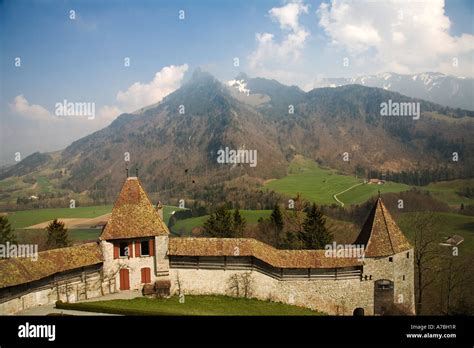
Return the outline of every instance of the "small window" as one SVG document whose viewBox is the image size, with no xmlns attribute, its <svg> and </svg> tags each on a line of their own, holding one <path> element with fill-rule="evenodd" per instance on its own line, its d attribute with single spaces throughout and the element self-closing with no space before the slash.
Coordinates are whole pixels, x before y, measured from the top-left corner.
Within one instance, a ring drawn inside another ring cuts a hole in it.
<svg viewBox="0 0 474 348">
<path fill-rule="evenodd" d="M 393 289 L 393 282 L 389 280 L 379 280 L 375 282 L 376 288 L 379 290 L 386 290 Z"/>
<path fill-rule="evenodd" d="M 389 262 L 393 262 L 393 257 L 389 257 Z"/>
<path fill-rule="evenodd" d="M 129 255 L 129 247 L 127 243 L 125 242 L 120 242 L 119 249 L 119 256 L 122 257 L 128 257 Z"/>
<path fill-rule="evenodd" d="M 409 259 L 410 255 L 409 254 L 411 253 L 407 252 L 406 255 L 407 259 Z"/>
<path fill-rule="evenodd" d="M 140 246 L 141 244 L 141 256 L 148 256 L 150 255 L 149 248 L 149 242 L 148 240 L 146 241 L 141 241 Z"/>
<path fill-rule="evenodd" d="M 403 280 L 405 280 L 405 275 L 403 275 Z"/>
<path fill-rule="evenodd" d="M 370 275 L 369 280 L 372 280 L 372 275 Z"/>
</svg>

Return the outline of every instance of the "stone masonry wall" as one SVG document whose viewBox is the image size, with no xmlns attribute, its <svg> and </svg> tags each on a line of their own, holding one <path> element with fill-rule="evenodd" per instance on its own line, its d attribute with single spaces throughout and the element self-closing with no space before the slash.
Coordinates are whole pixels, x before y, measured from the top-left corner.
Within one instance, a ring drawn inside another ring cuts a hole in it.
<svg viewBox="0 0 474 348">
<path fill-rule="evenodd" d="M 52 304 L 59 300 L 72 303 L 81 300 L 98 297 L 115 292 L 116 290 L 114 281 L 103 283 L 99 270 L 80 277 L 80 272 L 71 275 L 70 280 L 66 277 L 57 283 L 52 282 L 38 289 L 0 303 L 0 315 L 9 315 L 33 307 Z"/>
<path fill-rule="evenodd" d="M 254 287 L 252 297 L 262 300 L 270 300 L 319 310 L 334 315 L 352 315 L 355 308 L 360 307 L 364 308 L 365 313 L 369 315 L 373 313 L 373 282 L 366 282 L 359 279 L 341 280 L 288 280 L 280 281 L 254 270 L 251 271 Z M 250 271 L 238 270 L 188 269 L 170 268 L 170 275 L 172 286 L 171 292 L 176 295 L 178 291 L 177 279 L 179 278 L 181 285 L 181 290 L 184 295 L 189 294 L 199 295 L 210 294 L 230 295 L 229 290 L 230 278 L 235 274 L 242 274 Z"/>
<path fill-rule="evenodd" d="M 399 253 L 392 256 L 392 262 L 389 261 L 389 257 L 373 258 L 366 258 L 363 273 L 363 279 L 366 275 L 370 279 L 371 276 L 373 282 L 383 279 L 394 281 L 394 302 L 404 305 L 414 313 L 415 311 L 414 286 L 414 250 L 410 248 L 410 250 Z"/>
</svg>

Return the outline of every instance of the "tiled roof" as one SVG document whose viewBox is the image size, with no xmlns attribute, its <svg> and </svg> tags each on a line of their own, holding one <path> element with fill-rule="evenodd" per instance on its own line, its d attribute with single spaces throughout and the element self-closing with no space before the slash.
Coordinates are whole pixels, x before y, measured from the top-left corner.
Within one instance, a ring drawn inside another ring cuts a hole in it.
<svg viewBox="0 0 474 348">
<path fill-rule="evenodd" d="M 117 199 L 113 208 L 111 216 L 100 237 L 101 240 L 121 239 L 164 235 L 168 235 L 169 231 L 165 223 L 163 222 L 158 213 L 151 203 L 147 195 L 136 177 L 129 177 L 125 182 Z"/>
<path fill-rule="evenodd" d="M 30 282 L 50 276 L 54 274 L 87 266 L 103 263 L 101 250 L 97 243 L 87 243 L 82 245 L 50 250 L 38 253 L 38 259 L 35 261 L 28 258 L 12 258 L 0 260 L 0 288 L 2 288 Z"/>
<path fill-rule="evenodd" d="M 407 250 L 412 249 L 412 247 L 392 217 L 380 198 L 379 197 L 376 203 L 370 213 L 355 243 L 356 244 L 362 244 L 366 246 L 365 251 L 365 257 L 379 257 L 392 255 Z"/>
<path fill-rule="evenodd" d="M 169 243 L 168 255 L 175 256 L 252 256 L 273 266 L 279 268 L 326 268 L 345 267 L 361 265 L 362 263 L 355 258 L 325 257 L 325 250 L 279 250 L 254 239 L 244 238 L 177 238 L 170 238 Z"/>
</svg>

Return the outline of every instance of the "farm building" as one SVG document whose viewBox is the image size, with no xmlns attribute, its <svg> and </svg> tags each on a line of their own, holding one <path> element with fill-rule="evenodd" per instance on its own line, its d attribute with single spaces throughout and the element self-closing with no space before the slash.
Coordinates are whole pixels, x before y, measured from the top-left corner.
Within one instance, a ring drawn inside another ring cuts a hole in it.
<svg viewBox="0 0 474 348">
<path fill-rule="evenodd" d="M 264 300 L 271 300 L 320 310 L 333 315 L 350 315 L 360 313 L 381 315 L 396 302 L 414 313 L 414 276 L 413 249 L 379 198 L 370 213 L 355 243 L 363 246 L 365 255 L 361 258 L 333 255 L 328 255 L 325 250 L 279 250 L 253 239 L 241 238 L 170 238 L 168 228 L 163 221 L 161 203 L 154 208 L 136 176 L 126 180 L 112 210 L 112 214 L 100 237 L 100 242 L 38 253 L 38 261 L 13 259 L 0 260 L 0 314 L 11 314 L 30 307 L 52 303 L 58 300 L 73 302 L 118 291 L 152 289 L 156 288 L 163 294 L 219 294 L 236 295 L 244 288 L 247 295 Z"/>
<path fill-rule="evenodd" d="M 376 178 L 371 178 L 370 180 L 369 178 L 368 184 L 375 184 L 380 185 L 385 184 L 385 180 L 380 179 Z"/>
</svg>

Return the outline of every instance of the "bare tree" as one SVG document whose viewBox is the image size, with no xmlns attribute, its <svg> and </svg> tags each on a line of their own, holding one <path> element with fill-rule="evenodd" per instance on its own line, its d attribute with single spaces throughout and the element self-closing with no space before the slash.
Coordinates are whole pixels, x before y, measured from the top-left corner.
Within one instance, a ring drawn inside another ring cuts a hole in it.
<svg viewBox="0 0 474 348">
<path fill-rule="evenodd" d="M 417 314 L 421 314 L 423 309 L 423 296 L 426 289 L 428 287 L 436 280 L 437 267 L 435 262 L 438 256 L 438 240 L 436 231 L 437 220 L 434 214 L 430 212 L 431 213 L 417 213 L 412 216 L 410 220 L 410 225 L 414 234 L 415 260 L 417 287 L 417 297 L 416 310 Z"/>
<path fill-rule="evenodd" d="M 179 275 L 179 270 L 176 274 L 176 280 L 178 288 L 178 295 L 181 295 L 182 293 L 181 281 Z"/>
<path fill-rule="evenodd" d="M 229 278 L 228 283 L 229 283 L 228 287 L 228 291 L 233 295 L 237 297 L 240 297 L 240 287 L 239 276 L 238 274 L 234 274 Z"/>
<path fill-rule="evenodd" d="M 254 289 L 254 281 L 252 275 L 250 271 L 248 271 L 241 275 L 241 288 L 243 292 L 243 296 L 246 298 L 250 298 L 252 296 Z"/>
<path fill-rule="evenodd" d="M 464 294 L 464 286 L 469 274 L 470 264 L 461 259 L 449 252 L 442 259 L 443 264 L 441 270 L 442 278 L 441 283 L 439 288 L 440 292 L 440 306 L 442 314 L 447 315 L 453 314 L 453 308 L 458 307 L 460 302 L 462 302 Z"/>
<path fill-rule="evenodd" d="M 242 297 L 249 298 L 252 296 L 254 288 L 254 280 L 250 271 L 240 274 L 233 274 L 229 279 L 228 291 L 233 295 L 237 297 L 244 296 Z"/>
</svg>

